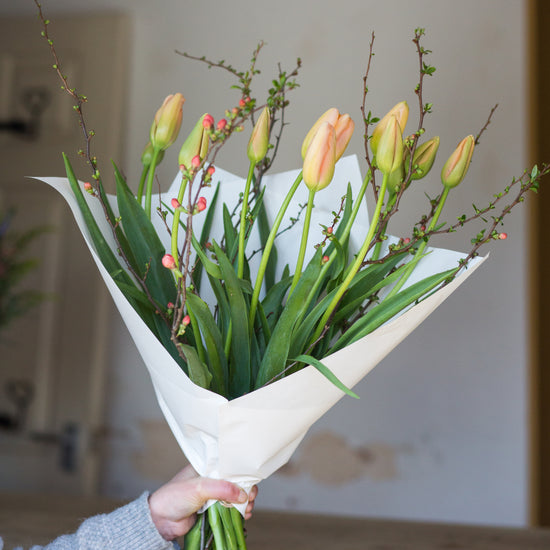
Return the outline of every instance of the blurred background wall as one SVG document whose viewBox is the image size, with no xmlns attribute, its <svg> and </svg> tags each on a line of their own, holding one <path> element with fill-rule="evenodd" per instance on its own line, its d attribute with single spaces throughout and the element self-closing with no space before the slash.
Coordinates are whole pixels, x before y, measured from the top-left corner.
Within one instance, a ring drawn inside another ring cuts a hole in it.
<svg viewBox="0 0 550 550">
<path fill-rule="evenodd" d="M 435 75 L 425 80 L 425 100 L 434 103 L 434 112 L 426 119 L 426 136 L 441 136 L 439 167 L 463 136 L 480 131 L 494 103 L 500 105 L 475 157 L 468 179 L 451 198 L 447 211 L 450 219 L 480 205 L 527 165 L 527 3 L 519 0 L 432 0 L 373 2 L 369 0 L 250 2 L 110 0 L 44 0 L 43 5 L 55 35 L 55 17 L 113 10 L 129 15 L 131 30 L 123 153 L 119 160 L 130 180 L 139 178 L 139 157 L 155 110 L 169 92 L 181 91 L 186 97 L 182 132 L 189 130 L 201 114 L 208 111 L 217 119 L 237 100 L 226 74 L 176 55 L 175 49 L 245 67 L 258 40 L 265 40 L 255 89 L 260 100 L 279 63 L 290 70 L 301 56 L 300 88 L 292 92 L 285 137 L 274 170 L 287 170 L 300 165 L 299 146 L 310 125 L 331 105 L 354 116 L 358 128 L 348 151 L 358 155 L 364 168 L 359 106 L 372 31 L 376 33 L 367 107 L 380 116 L 404 98 L 416 113 L 417 58 L 412 40 L 415 27 L 426 28 L 425 47 L 434 51 L 426 60 L 437 68 Z M 522 208 L 506 221 L 507 241 L 491 246 L 491 260 L 358 386 L 361 401 L 343 400 L 316 424 L 287 467 L 262 484 L 258 507 L 351 515 L 524 526 L 529 514 L 528 369 L 527 320 L 527 224 L 530 208 Z M 184 461 L 162 420 L 146 371 L 116 311 L 109 315 L 108 362 L 100 491 L 105 495 L 131 497 L 168 479 Z M 403 209 L 407 222 L 395 227 L 393 233 L 406 232 L 426 194 L 438 193 L 437 171 L 432 183 L 420 183 Z M 240 136 L 217 162 L 225 168 L 242 175 L 246 168 L 244 148 L 248 136 Z M 32 1 L 4 2 L 0 4 L 0 16 L 35 14 Z M 159 174 L 166 187 L 175 175 L 177 149 L 168 153 Z M 448 247 L 468 249 L 471 231 L 447 241 Z"/>
</svg>

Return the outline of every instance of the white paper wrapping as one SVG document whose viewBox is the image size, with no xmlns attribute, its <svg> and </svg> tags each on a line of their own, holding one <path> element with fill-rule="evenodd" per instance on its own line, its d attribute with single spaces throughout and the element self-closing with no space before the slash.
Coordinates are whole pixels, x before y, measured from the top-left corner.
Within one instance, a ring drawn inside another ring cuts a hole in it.
<svg viewBox="0 0 550 550">
<path fill-rule="evenodd" d="M 150 374 L 161 409 L 175 437 L 190 463 L 201 476 L 231 480 L 248 491 L 253 485 L 266 478 L 287 462 L 311 425 L 345 395 L 314 368 L 309 367 L 232 401 L 193 384 L 132 308 L 102 265 L 95 251 L 75 198 L 66 178 L 40 178 L 61 193 L 69 205 L 94 259 Z M 459 286 L 485 259 L 478 258 L 452 282 L 428 298 L 357 342 L 323 359 L 323 363 L 350 389 L 372 369 Z M 356 157 L 345 157 L 338 163 L 333 183 L 315 197 L 315 211 L 311 226 L 311 243 L 322 240 L 318 223 L 329 225 L 349 182 L 356 193 L 362 183 Z M 428 275 L 455 267 L 462 254 L 442 249 L 433 249 L 419 264 L 408 285 Z M 273 219 L 283 198 L 299 171 L 293 171 L 266 177 L 265 202 L 269 218 Z M 220 196 L 231 207 L 244 187 L 244 180 L 217 168 L 213 181 L 221 181 Z M 297 223 L 278 242 L 279 264 L 295 262 L 301 232 L 301 224 Z M 357 249 L 369 226 L 366 209 L 355 224 L 351 237 L 351 245 Z M 96 199 L 88 198 L 89 204 L 97 214 L 96 219 L 114 248 L 114 242 Z M 307 189 L 303 186 L 298 192 L 285 222 L 297 213 L 296 205 L 307 201 Z M 168 204 L 177 193 L 180 178 L 176 178 L 172 187 L 161 199 Z M 155 224 L 169 251 L 169 237 L 159 220 Z M 220 235 L 221 219 L 213 225 L 213 235 Z M 116 198 L 109 196 L 113 208 L 117 213 Z M 201 216 L 196 216 L 198 234 Z M 153 198 L 153 206 L 159 205 L 157 196 Z"/>
</svg>

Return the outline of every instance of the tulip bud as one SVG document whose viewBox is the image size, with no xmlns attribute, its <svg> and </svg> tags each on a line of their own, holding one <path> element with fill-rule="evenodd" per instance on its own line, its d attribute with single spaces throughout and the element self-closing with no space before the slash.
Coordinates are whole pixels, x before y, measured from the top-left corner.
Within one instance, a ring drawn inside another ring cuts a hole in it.
<svg viewBox="0 0 550 550">
<path fill-rule="evenodd" d="M 335 108 L 331 108 L 324 113 L 315 123 L 311 128 L 305 138 L 302 145 L 301 153 L 302 159 L 305 159 L 308 148 L 311 142 L 322 124 L 326 122 L 330 123 L 334 128 L 338 122 L 339 116 L 339 111 Z"/>
<path fill-rule="evenodd" d="M 199 156 L 199 164 L 205 158 L 208 152 L 209 142 L 208 129 L 205 125 L 205 121 L 208 117 L 212 118 L 209 114 L 204 114 L 195 125 L 193 129 L 184 142 L 180 150 L 178 158 L 178 163 L 185 166 L 186 169 L 193 167 L 193 160 L 195 156 Z"/>
<path fill-rule="evenodd" d="M 413 158 L 413 169 L 411 177 L 411 180 L 417 180 L 426 176 L 432 168 L 440 142 L 440 138 L 436 136 L 416 148 Z M 410 160 L 410 154 L 407 149 L 405 161 L 405 169 L 408 174 Z"/>
<path fill-rule="evenodd" d="M 394 106 L 379 122 L 373 131 L 370 141 L 371 149 L 376 156 L 382 135 L 392 116 L 395 116 L 398 122 L 402 132 L 404 132 L 408 118 L 409 110 L 408 105 L 404 100 Z"/>
<path fill-rule="evenodd" d="M 383 174 L 388 175 L 395 171 L 402 166 L 403 160 L 403 139 L 400 125 L 396 116 L 392 115 L 384 126 L 384 131 L 380 137 L 376 159 L 377 165 L 380 170 Z"/>
<path fill-rule="evenodd" d="M 182 108 L 185 100 L 181 93 L 177 93 L 172 95 L 167 96 L 162 105 L 158 110 L 153 121 L 150 132 L 150 138 L 153 148 L 160 150 L 166 150 L 176 139 L 181 125 L 182 115 Z"/>
<path fill-rule="evenodd" d="M 444 165 L 441 174 L 441 180 L 444 186 L 447 187 L 452 188 L 458 185 L 464 178 L 468 170 L 474 150 L 475 143 L 475 139 L 471 134 L 461 141 L 455 150 Z"/>
<path fill-rule="evenodd" d="M 254 127 L 248 143 L 247 154 L 250 162 L 256 164 L 263 160 L 267 152 L 269 143 L 269 138 L 271 118 L 271 114 L 269 108 L 265 107 L 259 117 Z"/>
<path fill-rule="evenodd" d="M 354 123 L 349 114 L 345 114 L 339 116 L 335 126 L 336 138 L 336 161 L 339 160 L 346 149 L 352 136 L 354 129 Z"/>
<path fill-rule="evenodd" d="M 148 142 L 142 153 L 141 160 L 143 167 L 149 167 L 152 161 L 153 155 L 153 147 L 151 143 L 152 142 Z M 157 157 L 157 166 L 161 162 L 164 157 L 164 151 L 160 151 Z"/>
<path fill-rule="evenodd" d="M 308 188 L 313 191 L 318 191 L 328 186 L 331 181 L 334 174 L 336 159 L 336 133 L 334 128 L 329 122 L 323 122 L 310 143 L 303 164 L 303 179 Z"/>
</svg>

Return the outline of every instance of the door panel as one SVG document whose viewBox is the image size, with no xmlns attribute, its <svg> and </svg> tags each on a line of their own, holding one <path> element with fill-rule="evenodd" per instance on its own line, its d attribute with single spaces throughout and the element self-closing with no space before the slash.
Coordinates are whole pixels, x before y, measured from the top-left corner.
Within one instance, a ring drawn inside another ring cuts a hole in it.
<svg viewBox="0 0 550 550">
<path fill-rule="evenodd" d="M 40 265 L 25 281 L 25 286 L 43 291 L 50 296 L 40 306 L 18 319 L 0 334 L 0 414 L 5 418 L 18 418 L 14 386 L 24 393 L 30 387 L 30 404 L 21 425 L 0 427 L 0 490 L 84 494 L 95 493 L 100 456 L 93 435 L 101 431 L 107 326 L 111 304 L 103 284 L 64 201 L 44 184 L 25 177 L 64 175 L 62 150 L 71 157 L 75 170 L 81 179 L 89 179 L 89 169 L 76 153 L 83 146 L 81 133 L 68 96 L 61 91 L 47 44 L 40 35 L 40 25 L 35 17 L 1 19 L 0 53 L 0 122 L 19 122 L 28 120 L 38 90 L 45 104 L 36 136 L 4 130 L 0 134 L 0 206 L 16 208 L 12 229 L 23 231 L 36 226 L 47 226 L 51 229 L 35 240 L 27 255 L 40 260 Z M 88 125 L 97 133 L 92 146 L 99 159 L 120 159 L 122 152 L 123 110 L 128 52 L 128 20 L 122 15 L 105 14 L 85 17 L 56 18 L 49 27 L 64 70 L 73 85 L 91 100 L 85 111 Z"/>
</svg>

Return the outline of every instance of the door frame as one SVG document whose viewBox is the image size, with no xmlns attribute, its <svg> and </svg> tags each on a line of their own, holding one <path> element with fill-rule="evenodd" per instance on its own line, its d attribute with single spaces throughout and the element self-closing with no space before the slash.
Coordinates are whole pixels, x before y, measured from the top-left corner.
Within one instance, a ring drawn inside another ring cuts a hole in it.
<svg viewBox="0 0 550 550">
<path fill-rule="evenodd" d="M 530 421 L 530 524 L 538 526 L 550 527 L 550 338 L 550 320 L 546 314 L 550 309 L 550 289 L 546 283 L 550 278 L 550 258 L 545 237 L 545 221 L 550 213 L 550 179 L 547 175 L 536 200 L 532 201 L 529 222 L 530 283 L 529 287 L 530 319 L 530 383 L 529 387 Z M 527 147 L 529 163 L 550 162 L 550 72 L 550 40 L 547 35 L 550 24 L 550 4 L 545 0 L 528 0 L 528 65 L 529 90 L 528 101 L 529 127 Z"/>
</svg>

